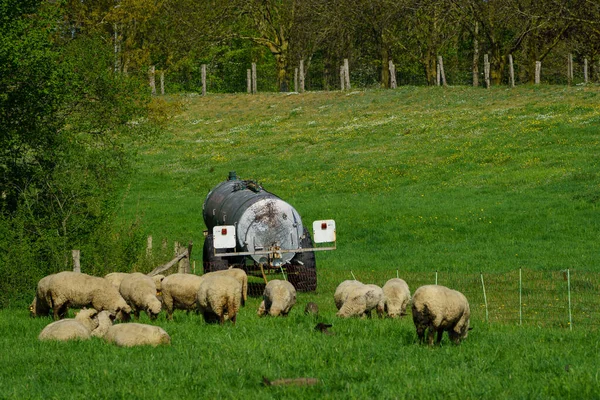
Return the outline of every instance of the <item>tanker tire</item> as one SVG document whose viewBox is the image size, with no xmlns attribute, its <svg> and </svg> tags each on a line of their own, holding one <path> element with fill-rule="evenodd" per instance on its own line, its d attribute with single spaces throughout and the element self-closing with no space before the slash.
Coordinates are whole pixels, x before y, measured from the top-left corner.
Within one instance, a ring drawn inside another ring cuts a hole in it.
<svg viewBox="0 0 600 400">
<path fill-rule="evenodd" d="M 297 291 L 304 292 L 315 291 L 317 287 L 316 262 L 315 252 L 303 252 L 301 253 L 297 253 L 291 261 L 291 264 L 287 266 L 288 276 L 288 281 L 295 287 Z M 300 247 L 305 248 L 310 248 L 314 246 L 308 230 L 304 227 L 304 238 L 300 242 Z"/>
<path fill-rule="evenodd" d="M 220 257 L 214 255 L 213 235 L 208 234 L 205 239 L 203 249 L 203 267 L 204 273 L 228 269 L 229 265 L 228 261 Z"/>
</svg>

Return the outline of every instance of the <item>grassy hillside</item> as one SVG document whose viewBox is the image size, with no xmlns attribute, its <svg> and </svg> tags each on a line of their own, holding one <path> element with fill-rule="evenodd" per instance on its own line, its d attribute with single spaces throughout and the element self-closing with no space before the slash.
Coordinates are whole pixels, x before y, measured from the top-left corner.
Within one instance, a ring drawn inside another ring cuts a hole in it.
<svg viewBox="0 0 600 400">
<path fill-rule="evenodd" d="M 433 88 L 404 87 L 391 91 L 322 92 L 301 94 L 220 95 L 172 97 L 168 101 L 183 102 L 182 112 L 173 118 L 168 134 L 143 151 L 137 175 L 124 194 L 122 218 L 140 217 L 145 230 L 158 239 L 194 241 L 198 258 L 203 240 L 202 204 L 208 191 L 234 170 L 241 178 L 258 180 L 267 189 L 293 204 L 307 224 L 316 219 L 332 218 L 337 221 L 338 251 L 318 254 L 319 267 L 326 270 L 397 269 L 408 271 L 500 272 L 521 267 L 542 270 L 578 269 L 593 270 L 597 268 L 600 221 L 596 216 L 600 199 L 600 87 L 540 87 L 486 89 L 465 87 Z"/>
</svg>

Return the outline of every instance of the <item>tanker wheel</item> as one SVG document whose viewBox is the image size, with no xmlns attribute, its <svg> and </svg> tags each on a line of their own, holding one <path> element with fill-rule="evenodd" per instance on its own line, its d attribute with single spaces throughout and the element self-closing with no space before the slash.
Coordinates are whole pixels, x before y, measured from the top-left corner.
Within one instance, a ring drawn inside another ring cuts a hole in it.
<svg viewBox="0 0 600 400">
<path fill-rule="evenodd" d="M 317 285 L 316 264 L 315 252 L 303 252 L 296 254 L 287 268 L 288 276 L 288 280 L 298 291 L 305 292 L 316 290 Z M 308 230 L 304 227 L 304 238 L 300 242 L 300 246 L 303 248 L 310 248 L 314 246 Z"/>
<path fill-rule="evenodd" d="M 203 267 L 204 273 L 206 273 L 214 271 L 227 269 L 229 266 L 228 260 L 218 256 L 214 256 L 214 252 L 213 235 L 208 234 L 205 239 L 203 249 Z"/>
</svg>

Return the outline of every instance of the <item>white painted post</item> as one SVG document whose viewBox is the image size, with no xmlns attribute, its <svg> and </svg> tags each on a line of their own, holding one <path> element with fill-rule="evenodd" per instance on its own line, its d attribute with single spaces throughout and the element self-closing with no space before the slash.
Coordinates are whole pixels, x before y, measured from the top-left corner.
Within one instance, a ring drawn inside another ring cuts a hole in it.
<svg viewBox="0 0 600 400">
<path fill-rule="evenodd" d="M 80 259 L 80 250 L 72 250 L 73 268 L 73 272 L 76 272 L 80 273 L 81 272 Z"/>
<path fill-rule="evenodd" d="M 438 272 L 436 269 L 435 276 L 435 283 L 437 286 L 438 282 Z"/>
</svg>

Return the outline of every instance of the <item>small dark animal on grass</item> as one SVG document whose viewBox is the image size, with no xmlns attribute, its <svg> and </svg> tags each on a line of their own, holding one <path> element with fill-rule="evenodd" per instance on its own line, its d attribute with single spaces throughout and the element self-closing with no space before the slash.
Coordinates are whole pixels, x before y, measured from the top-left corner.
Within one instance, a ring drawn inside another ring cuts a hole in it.
<svg viewBox="0 0 600 400">
<path fill-rule="evenodd" d="M 315 328 L 314 329 L 328 335 L 334 335 L 335 333 L 328 331 L 328 328 L 331 328 L 332 326 L 331 324 L 319 323 L 315 326 Z"/>
</svg>

